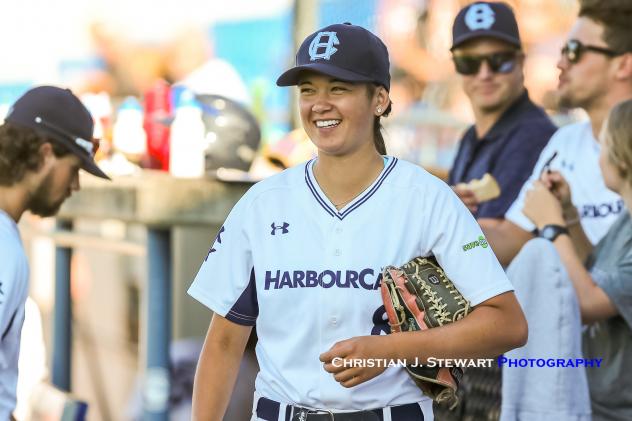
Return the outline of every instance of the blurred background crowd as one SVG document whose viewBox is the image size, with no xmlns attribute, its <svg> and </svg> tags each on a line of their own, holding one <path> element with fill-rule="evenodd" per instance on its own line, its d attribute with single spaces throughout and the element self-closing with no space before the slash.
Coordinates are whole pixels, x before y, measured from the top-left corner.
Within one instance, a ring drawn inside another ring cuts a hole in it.
<svg viewBox="0 0 632 421">
<path fill-rule="evenodd" d="M 112 176 L 141 176 L 146 169 L 168 172 L 174 176 L 192 178 L 212 177 L 228 181 L 254 181 L 311 158 L 316 153 L 297 121 L 294 90 L 276 87 L 275 80 L 293 61 L 296 42 L 321 26 L 348 21 L 368 28 L 380 36 L 388 46 L 391 62 L 393 114 L 384 121 L 388 153 L 422 165 L 444 178 L 452 164 L 458 140 L 473 119 L 471 108 L 455 73 L 449 50 L 453 17 L 469 0 L 281 0 L 181 1 L 63 0 L 52 2 L 25 0 L 0 5 L 0 31 L 5 59 L 0 67 L 0 122 L 18 96 L 34 85 L 52 84 L 71 88 L 92 112 L 101 144 L 96 160 Z M 145 255 L 143 228 L 113 220 L 102 220 L 97 223 L 76 221 L 73 229 L 87 233 L 82 246 L 76 248 L 72 258 L 73 338 L 72 392 L 90 403 L 89 420 L 123 420 L 140 418 L 142 359 L 142 297 L 146 275 Z M 525 84 L 533 101 L 545 108 L 560 126 L 583 116 L 557 107 L 555 95 L 558 73 L 556 65 L 565 35 L 578 12 L 576 0 L 508 0 L 517 15 L 525 56 Z M 51 322 L 54 303 L 54 240 L 44 235 L 54 230 L 54 221 L 26 218 L 21 222 L 31 260 L 31 317 L 24 331 L 39 332 L 23 344 L 25 390 L 48 376 L 52 338 Z M 196 338 L 203 335 L 210 316 L 198 308 L 196 321 L 177 313 L 183 309 L 176 304 L 173 358 L 178 376 L 171 391 L 174 405 L 188 397 L 200 343 Z M 197 255 L 189 256 L 180 248 L 181 265 L 193 274 L 216 230 L 207 229 L 199 243 L 187 242 Z M 127 241 L 112 251 L 105 242 L 94 248 L 90 237 Z M 24 400 L 16 415 L 27 417 Z M 191 278 L 182 274 L 182 292 Z M 183 230 L 182 239 L 192 233 Z"/>
</svg>

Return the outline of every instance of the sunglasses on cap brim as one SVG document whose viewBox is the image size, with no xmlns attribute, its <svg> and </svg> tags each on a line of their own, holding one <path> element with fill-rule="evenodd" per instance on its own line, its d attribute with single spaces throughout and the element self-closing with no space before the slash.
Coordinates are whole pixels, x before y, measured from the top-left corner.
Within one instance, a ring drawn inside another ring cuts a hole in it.
<svg viewBox="0 0 632 421">
<path fill-rule="evenodd" d="M 456 70 L 459 74 L 466 75 L 476 75 L 480 70 L 482 63 L 485 61 L 492 72 L 505 74 L 510 73 L 514 70 L 518 59 L 521 55 L 518 51 L 511 51 L 509 52 L 500 52 L 487 55 L 454 55 L 453 58 Z"/>
<path fill-rule="evenodd" d="M 585 52 L 591 52 L 604 55 L 611 57 L 622 55 L 623 53 L 619 52 L 603 47 L 591 45 L 584 44 L 579 41 L 580 40 L 572 39 L 567 41 L 561 51 L 562 56 L 567 59 L 571 63 L 577 63 Z"/>
<path fill-rule="evenodd" d="M 94 157 L 100 146 L 100 142 L 98 138 L 84 139 L 79 136 L 75 135 L 48 121 L 47 121 L 40 117 L 37 117 L 35 121 L 45 127 L 65 137 L 70 141 L 74 143 L 86 152 L 90 157 Z"/>
</svg>

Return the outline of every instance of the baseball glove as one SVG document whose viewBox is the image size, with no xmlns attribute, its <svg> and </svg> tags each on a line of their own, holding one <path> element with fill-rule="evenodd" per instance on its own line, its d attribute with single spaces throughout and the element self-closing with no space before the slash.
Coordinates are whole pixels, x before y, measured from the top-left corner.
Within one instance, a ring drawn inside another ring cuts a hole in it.
<svg viewBox="0 0 632 421">
<path fill-rule="evenodd" d="M 446 275 L 434 257 L 416 257 L 400 268 L 389 266 L 384 269 L 381 287 L 381 292 L 392 333 L 400 332 L 424 330 L 454 322 L 466 316 L 470 310 L 470 305 Z M 439 403 L 445 403 L 453 407 L 458 403 L 456 391 L 463 374 L 463 367 L 434 367 L 410 365 L 405 367 L 419 388 L 428 396 Z"/>
</svg>

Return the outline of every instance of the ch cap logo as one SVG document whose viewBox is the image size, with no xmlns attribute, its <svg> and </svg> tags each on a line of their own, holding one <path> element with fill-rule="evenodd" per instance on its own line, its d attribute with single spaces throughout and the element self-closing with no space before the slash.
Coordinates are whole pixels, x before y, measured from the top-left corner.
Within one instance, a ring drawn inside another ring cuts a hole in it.
<svg viewBox="0 0 632 421">
<path fill-rule="evenodd" d="M 271 231 L 271 235 L 276 235 L 276 231 L 279 230 L 281 230 L 281 234 L 286 234 L 289 232 L 288 227 L 289 227 L 289 223 L 285 222 L 284 221 L 282 225 L 275 225 L 274 221 L 271 225 L 272 230 Z"/>
<path fill-rule="evenodd" d="M 309 49 L 309 53 L 311 61 L 314 61 L 318 59 L 322 59 L 329 60 L 332 55 L 339 50 L 333 46 L 339 45 L 339 41 L 337 37 L 336 32 L 330 31 L 325 31 L 323 32 L 319 32 L 314 38 L 310 44 Z M 323 38 L 325 38 L 327 42 L 323 42 Z M 322 52 L 318 52 L 323 49 L 325 50 Z"/>
<path fill-rule="evenodd" d="M 470 7 L 466 13 L 465 18 L 465 22 L 469 29 L 473 31 L 483 29 L 489 29 L 495 22 L 495 14 L 491 7 L 487 4 L 475 4 Z"/>
</svg>

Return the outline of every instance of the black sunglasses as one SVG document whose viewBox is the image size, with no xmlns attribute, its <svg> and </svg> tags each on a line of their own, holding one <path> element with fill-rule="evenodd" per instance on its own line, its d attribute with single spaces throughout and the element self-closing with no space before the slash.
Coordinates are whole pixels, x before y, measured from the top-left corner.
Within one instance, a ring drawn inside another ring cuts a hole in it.
<svg viewBox="0 0 632 421">
<path fill-rule="evenodd" d="M 589 51 L 605 55 L 609 57 L 613 57 L 623 54 L 607 48 L 590 45 L 586 45 L 575 39 L 572 39 L 567 41 L 561 51 L 562 56 L 566 58 L 570 63 L 577 63 L 580 59 L 584 52 Z"/>
<path fill-rule="evenodd" d="M 465 75 L 475 75 L 478 73 L 483 62 L 486 61 L 490 69 L 495 73 L 501 73 L 505 74 L 513 71 L 519 54 L 518 52 L 513 51 L 511 52 L 500 52 L 487 55 L 474 55 L 470 56 L 466 55 L 456 55 L 452 57 L 455 64 L 456 71 L 460 74 Z"/>
<path fill-rule="evenodd" d="M 88 140 L 81 137 L 73 134 L 58 126 L 57 125 L 45 120 L 38 116 L 35 118 L 35 122 L 67 138 L 72 142 L 73 142 L 86 152 L 87 152 L 89 156 L 94 157 L 98 149 L 100 144 L 99 140 L 95 138 Z"/>
</svg>

